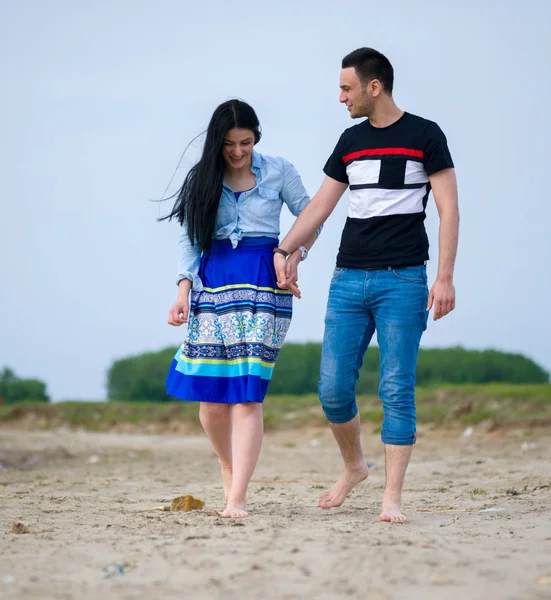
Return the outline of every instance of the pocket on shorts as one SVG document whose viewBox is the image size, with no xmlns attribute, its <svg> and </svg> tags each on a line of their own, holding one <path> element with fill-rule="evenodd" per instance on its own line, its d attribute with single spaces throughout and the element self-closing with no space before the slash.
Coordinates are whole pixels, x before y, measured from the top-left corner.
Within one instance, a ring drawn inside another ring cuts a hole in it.
<svg viewBox="0 0 551 600">
<path fill-rule="evenodd" d="M 391 272 L 399 279 L 406 281 L 418 283 L 425 283 L 427 278 L 426 271 L 426 267 L 423 265 L 417 266 L 407 267 L 399 269 L 395 269 Z"/>
<path fill-rule="evenodd" d="M 334 281 L 338 279 L 342 274 L 345 270 L 344 268 L 336 267 L 335 268 L 332 275 L 331 281 Z"/>
</svg>

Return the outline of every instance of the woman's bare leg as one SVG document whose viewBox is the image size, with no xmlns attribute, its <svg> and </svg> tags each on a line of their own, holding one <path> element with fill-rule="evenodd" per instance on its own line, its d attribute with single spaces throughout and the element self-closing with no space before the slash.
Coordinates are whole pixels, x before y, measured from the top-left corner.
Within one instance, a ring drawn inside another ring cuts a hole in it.
<svg viewBox="0 0 551 600">
<path fill-rule="evenodd" d="M 231 434 L 232 430 L 231 423 L 231 405 L 207 402 L 200 402 L 200 420 L 204 430 L 208 437 L 218 457 L 221 466 L 224 489 L 224 498 L 227 503 L 232 483 L 232 455 Z"/>
<path fill-rule="evenodd" d="M 226 507 L 223 513 L 224 517 L 241 518 L 249 516 L 246 509 L 247 499 L 247 489 L 258 460 L 261 448 L 263 435 L 263 420 L 262 403 L 252 403 L 234 404 L 231 409 L 231 431 L 232 483 Z"/>
</svg>

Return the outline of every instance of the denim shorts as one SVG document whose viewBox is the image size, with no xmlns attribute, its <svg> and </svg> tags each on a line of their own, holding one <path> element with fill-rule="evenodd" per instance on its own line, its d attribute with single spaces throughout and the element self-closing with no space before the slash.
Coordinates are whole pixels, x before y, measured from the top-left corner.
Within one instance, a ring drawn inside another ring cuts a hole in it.
<svg viewBox="0 0 551 600">
<path fill-rule="evenodd" d="M 416 436 L 415 385 L 416 366 L 421 336 L 427 325 L 428 313 L 426 309 L 428 298 L 426 266 L 422 265 L 397 269 L 367 270 L 336 268 L 331 282 L 326 315 L 320 372 L 319 397 L 328 421 L 335 423 L 349 422 L 358 412 L 356 401 L 356 384 L 365 353 L 375 331 L 380 352 L 380 379 L 379 392 L 384 412 L 381 436 L 383 443 L 398 445 L 409 445 L 415 443 Z"/>
</svg>

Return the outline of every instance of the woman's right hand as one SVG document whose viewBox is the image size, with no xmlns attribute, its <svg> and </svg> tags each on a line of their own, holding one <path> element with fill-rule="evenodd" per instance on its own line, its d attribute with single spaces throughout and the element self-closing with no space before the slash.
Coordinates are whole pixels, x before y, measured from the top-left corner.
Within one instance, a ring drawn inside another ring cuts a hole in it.
<svg viewBox="0 0 551 600">
<path fill-rule="evenodd" d="M 188 322 L 189 304 L 189 295 L 191 290 L 192 284 L 191 280 L 187 279 L 180 280 L 178 285 L 179 291 L 177 300 L 170 310 L 169 313 L 168 324 L 175 326 L 179 326 Z"/>
<path fill-rule="evenodd" d="M 188 322 L 189 305 L 189 301 L 187 297 L 183 298 L 179 298 L 171 308 L 169 312 L 168 324 L 175 326 L 179 326 Z"/>
</svg>

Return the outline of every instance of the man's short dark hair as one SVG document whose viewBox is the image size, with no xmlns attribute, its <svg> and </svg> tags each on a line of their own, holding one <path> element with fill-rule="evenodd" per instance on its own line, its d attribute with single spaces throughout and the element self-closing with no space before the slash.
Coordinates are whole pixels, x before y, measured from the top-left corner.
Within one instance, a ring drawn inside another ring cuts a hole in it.
<svg viewBox="0 0 551 600">
<path fill-rule="evenodd" d="M 356 74 L 364 86 L 370 81 L 376 79 L 380 81 L 385 91 L 390 95 L 392 94 L 394 78 L 393 68 L 389 60 L 381 53 L 371 48 L 359 48 L 345 56 L 342 61 L 342 69 L 351 67 L 355 68 Z"/>
</svg>

